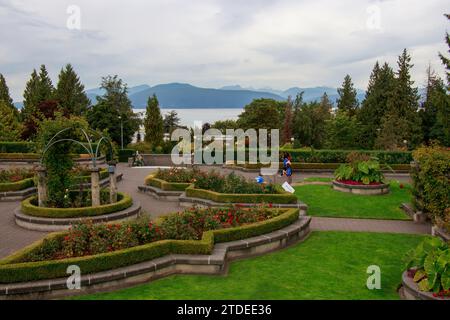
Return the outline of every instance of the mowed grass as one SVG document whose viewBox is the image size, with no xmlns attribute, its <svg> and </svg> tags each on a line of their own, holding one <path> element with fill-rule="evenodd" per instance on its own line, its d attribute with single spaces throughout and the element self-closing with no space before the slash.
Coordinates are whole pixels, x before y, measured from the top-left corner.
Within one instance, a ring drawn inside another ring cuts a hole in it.
<svg viewBox="0 0 450 320">
<path fill-rule="evenodd" d="M 305 241 L 294 246 L 277 252 L 251 259 L 231 262 L 229 274 L 224 276 L 178 275 L 165 278 L 131 288 L 114 292 L 77 297 L 76 299 L 175 299 L 222 299 L 227 300 L 252 299 L 399 299 L 397 288 L 401 281 L 401 275 L 404 269 L 403 255 L 425 238 L 419 235 L 345 232 L 327 231 L 325 232 L 313 232 Z M 368 276 L 367 268 L 373 264 L 381 268 L 381 290 L 369 290 L 366 286 Z"/>
<path fill-rule="evenodd" d="M 402 203 L 411 201 L 411 186 L 406 184 L 401 189 L 399 183 L 391 182 L 390 187 L 391 193 L 384 195 L 371 195 L 373 196 L 357 195 L 333 190 L 331 186 L 325 185 L 305 185 L 295 186 L 295 193 L 300 200 L 308 205 L 308 209 L 307 214 L 313 216 L 356 218 L 387 219 L 400 220 L 410 220 L 410 217 L 399 207 Z"/>
<path fill-rule="evenodd" d="M 332 182 L 333 178 L 321 177 L 308 177 L 310 178 L 306 178 L 302 181 L 307 182 L 326 182 L 324 183 Z"/>
</svg>

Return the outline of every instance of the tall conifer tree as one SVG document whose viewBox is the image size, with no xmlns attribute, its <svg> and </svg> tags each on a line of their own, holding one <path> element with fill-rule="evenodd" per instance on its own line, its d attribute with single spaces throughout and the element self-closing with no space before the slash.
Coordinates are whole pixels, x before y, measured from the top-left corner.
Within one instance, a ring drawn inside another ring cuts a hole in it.
<svg viewBox="0 0 450 320">
<path fill-rule="evenodd" d="M 58 102 L 62 109 L 68 113 L 80 116 L 85 114 L 90 104 L 90 100 L 88 98 L 85 93 L 85 87 L 81 82 L 78 76 L 71 65 L 67 64 L 61 71 L 59 75 L 59 78 L 55 92 L 55 98 Z"/>
<path fill-rule="evenodd" d="M 159 102 L 155 94 L 149 98 L 147 104 L 146 112 L 146 116 L 144 121 L 145 133 L 145 141 L 152 144 L 154 146 L 158 146 L 162 144 L 164 131 L 163 118 L 160 111 Z"/>
<path fill-rule="evenodd" d="M 352 117 L 352 116 L 356 115 L 358 107 L 357 93 L 350 76 L 346 75 L 343 82 L 342 87 L 338 89 L 339 98 L 337 100 L 337 106 L 338 112 L 344 112 L 348 115 Z"/>
</svg>

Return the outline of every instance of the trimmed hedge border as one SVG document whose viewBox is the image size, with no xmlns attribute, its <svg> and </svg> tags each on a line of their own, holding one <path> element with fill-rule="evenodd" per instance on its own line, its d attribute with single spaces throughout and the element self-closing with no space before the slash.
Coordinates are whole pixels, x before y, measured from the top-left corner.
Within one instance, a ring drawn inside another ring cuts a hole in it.
<svg viewBox="0 0 450 320">
<path fill-rule="evenodd" d="M 0 142 L 0 153 L 29 153 L 34 150 L 35 146 L 35 143 L 29 142 Z"/>
<path fill-rule="evenodd" d="M 201 240 L 163 240 L 122 250 L 90 256 L 58 260 L 31 262 L 24 262 L 27 255 L 40 247 L 45 240 L 66 236 L 66 232 L 51 234 L 44 239 L 38 241 L 8 257 L 0 260 L 0 283 L 4 284 L 67 277 L 67 267 L 71 265 L 78 265 L 83 271 L 83 275 L 131 265 L 147 261 L 171 254 L 192 254 L 207 255 L 212 253 L 215 243 L 244 239 L 249 236 L 255 236 L 275 231 L 290 225 L 299 219 L 299 209 L 289 209 L 279 215 L 268 220 L 233 228 L 207 231 L 203 233 Z"/>
<path fill-rule="evenodd" d="M 292 162 L 292 169 L 295 171 L 333 171 L 337 169 L 337 168 L 344 163 L 314 163 Z M 234 169 L 246 171 L 258 171 L 264 166 L 259 163 L 255 164 L 246 163 L 246 164 L 223 165 L 225 168 L 229 168 Z M 410 171 L 410 164 L 390 164 L 390 168 L 395 171 L 408 172 Z M 382 166 L 382 172 L 393 172 L 386 166 Z M 283 165 L 282 163 L 279 163 L 279 168 L 281 169 Z"/>
<path fill-rule="evenodd" d="M 161 179 L 155 178 L 156 174 L 151 174 L 145 178 L 145 185 L 155 187 L 165 191 L 183 191 L 191 185 L 191 183 L 181 183 L 169 182 Z"/>
<path fill-rule="evenodd" d="M 280 190 L 280 194 L 227 194 L 215 192 L 210 190 L 200 189 L 195 188 L 194 185 L 190 185 L 185 191 L 187 197 L 199 198 L 221 203 L 263 203 L 286 204 L 296 204 L 298 200 L 294 194 L 288 193 Z"/>
<path fill-rule="evenodd" d="M 98 216 L 123 210 L 132 206 L 133 202 L 132 198 L 128 195 L 123 193 L 118 193 L 119 201 L 115 203 L 111 204 L 104 205 L 97 207 L 71 208 L 53 208 L 39 207 L 32 204 L 31 202 L 37 200 L 37 197 L 35 196 L 22 201 L 21 206 L 22 213 L 30 216 L 46 218 L 70 218 L 87 217 Z"/>
<path fill-rule="evenodd" d="M 0 183 L 0 192 L 17 191 L 18 191 L 30 188 L 35 186 L 34 178 L 28 178 L 16 182 L 6 183 Z"/>
</svg>

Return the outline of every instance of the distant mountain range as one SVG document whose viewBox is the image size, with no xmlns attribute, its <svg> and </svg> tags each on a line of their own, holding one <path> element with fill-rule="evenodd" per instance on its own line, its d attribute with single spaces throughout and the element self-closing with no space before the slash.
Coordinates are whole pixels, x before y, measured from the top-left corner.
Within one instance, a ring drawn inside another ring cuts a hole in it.
<svg viewBox="0 0 450 320">
<path fill-rule="evenodd" d="M 189 84 L 176 83 L 158 85 L 151 87 L 147 85 L 141 85 L 129 88 L 128 95 L 134 108 L 145 108 L 149 97 L 156 94 L 162 108 L 241 108 L 248 104 L 253 100 L 259 98 L 269 98 L 281 101 L 285 99 L 277 94 L 266 92 L 241 89 L 239 90 L 226 90 L 196 87 Z M 96 97 L 103 94 L 102 89 L 90 89 L 85 92 L 93 104 L 97 101 Z"/>
<path fill-rule="evenodd" d="M 290 96 L 294 99 L 299 92 L 304 92 L 303 97 L 306 102 L 320 100 L 321 96 L 326 92 L 332 102 L 336 102 L 338 95 L 336 88 L 322 86 L 305 88 L 296 87 L 290 88 L 284 91 L 272 89 L 267 87 L 258 89 L 250 88 L 244 88 L 239 85 L 224 86 L 218 89 L 197 87 L 189 84 L 177 83 L 171 83 L 152 86 L 144 84 L 128 88 L 128 95 L 134 108 L 139 109 L 145 108 L 149 96 L 156 94 L 162 109 L 179 108 L 242 108 L 254 100 L 260 98 L 268 98 L 280 101 L 286 100 Z M 97 100 L 97 96 L 103 95 L 104 91 L 99 88 L 86 90 L 86 94 L 94 105 Z M 360 102 L 364 99 L 365 91 L 357 88 L 357 97 Z M 17 109 L 22 107 L 22 102 L 15 102 Z M 419 93 L 423 95 L 424 90 L 420 88 Z"/>
<path fill-rule="evenodd" d="M 330 98 L 334 103 L 338 96 L 336 88 L 326 87 L 301 88 L 295 87 L 284 91 L 267 88 L 256 89 L 252 88 L 244 88 L 239 85 L 225 86 L 218 89 L 197 87 L 189 84 L 179 83 L 171 83 L 169 84 L 162 84 L 151 87 L 147 85 L 141 85 L 129 88 L 129 97 L 134 108 L 145 108 L 149 96 L 156 94 L 162 108 L 242 108 L 254 100 L 260 98 L 268 98 L 280 101 L 286 100 L 290 96 L 294 98 L 299 92 L 304 92 L 304 100 L 308 102 L 320 99 L 324 92 L 328 94 Z M 102 89 L 96 88 L 85 91 L 92 103 L 96 103 L 96 97 L 103 94 Z M 358 90 L 358 98 L 361 102 L 364 97 L 364 90 Z"/>
</svg>

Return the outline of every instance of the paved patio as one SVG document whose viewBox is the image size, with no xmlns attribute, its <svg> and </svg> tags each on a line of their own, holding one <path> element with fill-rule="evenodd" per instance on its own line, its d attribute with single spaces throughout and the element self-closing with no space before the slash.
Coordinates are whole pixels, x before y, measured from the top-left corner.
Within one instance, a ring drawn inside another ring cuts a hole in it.
<svg viewBox="0 0 450 320">
<path fill-rule="evenodd" d="M 418 225 L 411 221 L 398 221 L 382 220 L 360 219 L 326 218 L 313 217 L 311 226 L 313 230 L 331 230 L 354 231 L 386 232 L 401 233 L 430 233 L 431 227 L 428 225 Z M 140 202 L 144 212 L 153 218 L 183 209 L 176 202 L 169 202 L 162 200 L 158 200 L 148 195 L 137 192 L 137 186 L 143 183 L 145 177 L 157 169 L 149 168 L 131 168 L 124 164 L 119 164 L 118 171 L 124 174 L 123 180 L 118 185 L 120 191 L 128 193 L 132 195 L 134 200 Z M 17 226 L 14 221 L 13 210 L 21 204 L 18 202 L 0 202 L 0 258 L 7 256 L 24 247 L 45 236 L 47 233 L 26 230 Z M 298 182 L 308 177 L 331 177 L 331 173 L 296 173 L 293 178 L 293 182 Z M 405 182 L 409 182 L 409 175 L 387 175 L 387 179 L 395 179 Z M 223 173 L 228 173 L 234 170 L 229 169 L 223 169 L 219 167 L 201 167 L 201 170 L 219 170 Z M 252 179 L 256 176 L 256 172 L 247 172 L 235 171 L 239 174 L 242 175 L 248 179 Z M 277 182 L 281 182 L 283 178 L 277 176 Z"/>
</svg>

